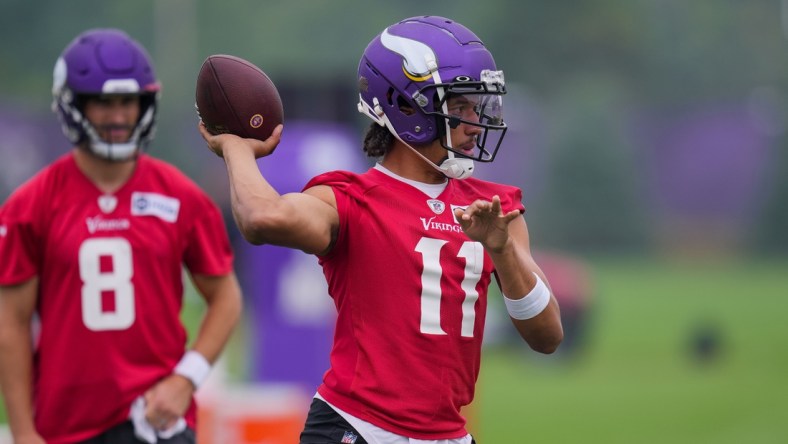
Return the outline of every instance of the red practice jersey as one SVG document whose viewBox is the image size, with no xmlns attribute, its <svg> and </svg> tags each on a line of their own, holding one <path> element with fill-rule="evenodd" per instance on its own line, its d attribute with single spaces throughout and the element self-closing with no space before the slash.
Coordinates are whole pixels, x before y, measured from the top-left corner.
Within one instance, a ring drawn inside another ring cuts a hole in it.
<svg viewBox="0 0 788 444">
<path fill-rule="evenodd" d="M 474 179 L 450 180 L 445 190 L 434 200 L 416 188 L 374 169 L 362 174 L 332 172 L 314 178 L 307 186 L 328 185 L 334 189 L 340 221 L 338 238 L 330 253 L 319 258 L 338 312 L 338 318 L 330 366 L 318 391 L 328 402 L 353 415 L 394 433 L 421 439 L 450 439 L 467 435 L 460 409 L 471 402 L 479 370 L 483 330 L 493 263 L 480 243 L 469 240 L 453 216 L 453 208 L 465 207 L 478 199 L 490 200 L 499 194 L 505 212 L 515 209 L 523 210 L 520 189 Z"/>
<path fill-rule="evenodd" d="M 209 197 L 175 167 L 145 155 L 140 155 L 133 177 L 113 195 L 105 195 L 79 170 L 71 153 L 58 159 L 13 193 L 0 210 L 0 285 L 15 285 L 37 276 L 39 280 L 37 308 L 41 326 L 34 357 L 34 392 L 36 428 L 49 443 L 63 443 L 87 439 L 127 419 L 132 400 L 170 373 L 185 351 L 187 336 L 179 317 L 182 305 L 184 264 L 193 274 L 224 275 L 232 271 L 232 253 L 221 213 Z M 195 406 L 193 402 L 185 418 L 194 427 Z"/>
</svg>

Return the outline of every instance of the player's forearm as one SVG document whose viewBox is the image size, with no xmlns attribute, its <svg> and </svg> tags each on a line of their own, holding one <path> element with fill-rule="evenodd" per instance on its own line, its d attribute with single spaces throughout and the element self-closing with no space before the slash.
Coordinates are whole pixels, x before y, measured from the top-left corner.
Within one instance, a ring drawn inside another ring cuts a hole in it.
<svg viewBox="0 0 788 444">
<path fill-rule="evenodd" d="M 32 340 L 28 323 L 26 329 L 23 325 L 0 318 L 0 389 L 2 393 L 12 434 L 16 437 L 35 433 L 33 418 L 32 395 Z"/>
<path fill-rule="evenodd" d="M 537 275 L 549 291 L 549 285 L 546 277 L 527 252 L 512 242 L 499 253 L 490 254 L 494 263 L 503 295 L 511 300 L 525 302 L 523 298 L 534 298 L 538 283 Z M 555 351 L 563 339 L 563 334 L 558 303 L 550 290 L 546 306 L 540 305 L 541 310 L 528 319 L 516 319 L 512 316 L 512 321 L 521 336 L 533 350 L 542 353 L 551 353 Z"/>
<path fill-rule="evenodd" d="M 543 281 L 545 276 L 541 276 L 541 271 L 533 263 L 529 254 L 516 244 L 514 240 L 511 239 L 502 250 L 498 252 L 487 251 L 493 262 L 499 282 L 502 293 L 511 298 L 518 298 L 524 296 L 533 289 L 536 284 L 536 277 L 533 273 L 539 273 Z"/>
<path fill-rule="evenodd" d="M 12 433 L 16 436 L 36 435 L 33 420 L 33 342 L 31 332 L 31 324 L 36 305 L 38 286 L 38 278 L 33 278 L 18 285 L 0 287 L 0 388 L 2 392 Z"/>
<path fill-rule="evenodd" d="M 553 353 L 558 347 L 563 339 L 563 330 L 560 317 L 560 312 L 559 307 L 555 299 L 551 294 L 550 301 L 543 311 L 533 318 L 525 320 L 512 319 L 516 329 L 522 338 L 526 341 L 530 348 L 538 352 L 548 354 Z"/>
<path fill-rule="evenodd" d="M 208 284 L 198 282 L 198 288 L 202 287 L 202 291 L 207 303 L 207 308 L 192 348 L 212 363 L 216 361 L 227 343 L 240 317 L 242 306 L 241 291 L 234 273 L 223 277 L 207 278 Z M 215 282 L 209 282 L 212 278 Z"/>
<path fill-rule="evenodd" d="M 273 210 L 281 198 L 280 194 L 274 189 L 262 175 L 258 168 L 253 152 L 239 149 L 240 150 L 226 150 L 224 158 L 226 163 L 230 185 L 232 211 L 238 228 L 247 240 L 254 244 L 260 244 L 265 242 L 265 227 L 273 214 Z"/>
</svg>

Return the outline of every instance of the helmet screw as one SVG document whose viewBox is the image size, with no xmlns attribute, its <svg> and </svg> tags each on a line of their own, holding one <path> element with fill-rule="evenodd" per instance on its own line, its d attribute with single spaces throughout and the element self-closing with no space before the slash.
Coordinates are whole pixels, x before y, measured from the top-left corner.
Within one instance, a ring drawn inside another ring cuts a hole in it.
<svg viewBox="0 0 788 444">
<path fill-rule="evenodd" d="M 417 133 L 421 132 L 421 128 L 420 126 L 416 126 L 414 129 L 416 133 Z"/>
</svg>

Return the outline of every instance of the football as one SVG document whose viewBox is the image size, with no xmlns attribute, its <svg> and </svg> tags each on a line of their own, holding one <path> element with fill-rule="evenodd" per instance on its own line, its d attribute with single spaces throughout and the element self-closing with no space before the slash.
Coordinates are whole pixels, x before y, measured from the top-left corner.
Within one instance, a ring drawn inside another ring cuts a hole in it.
<svg viewBox="0 0 788 444">
<path fill-rule="evenodd" d="M 197 78 L 196 89 L 196 111 L 211 134 L 231 133 L 241 137 L 263 140 L 267 139 L 277 125 L 283 122 L 283 106 L 277 88 L 268 76 L 254 64 L 241 58 L 230 55 L 217 54 L 209 56 L 203 63 Z"/>
</svg>

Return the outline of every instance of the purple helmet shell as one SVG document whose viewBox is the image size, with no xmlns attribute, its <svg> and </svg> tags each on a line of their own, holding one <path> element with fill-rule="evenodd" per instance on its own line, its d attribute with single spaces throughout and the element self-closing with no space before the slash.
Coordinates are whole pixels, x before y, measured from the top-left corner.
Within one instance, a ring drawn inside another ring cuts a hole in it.
<svg viewBox="0 0 788 444">
<path fill-rule="evenodd" d="M 496 112 L 500 112 L 500 97 L 505 91 L 502 71 L 498 71 L 491 53 L 474 33 L 462 25 L 447 18 L 432 16 L 420 16 L 403 20 L 387 28 L 370 42 L 363 54 L 359 64 L 358 73 L 360 99 L 359 110 L 383 126 L 388 121 L 388 129 L 408 144 L 426 144 L 444 135 L 449 117 L 444 106 L 446 94 L 473 94 L 496 96 Z M 496 117 L 485 124 L 485 119 L 480 115 L 481 124 L 476 124 L 486 130 L 479 142 L 479 148 L 485 153 L 475 160 L 491 161 L 495 151 L 491 156 L 484 149 L 482 140 L 487 140 L 487 129 L 500 130 L 495 152 L 506 130 L 502 118 Z M 410 108 L 407 112 L 402 112 L 403 107 Z"/>
<path fill-rule="evenodd" d="M 80 34 L 66 47 L 56 63 L 53 75 L 53 109 L 59 116 L 66 136 L 73 144 L 81 144 L 86 142 L 91 151 L 102 157 L 114 160 L 129 158 L 152 139 L 155 131 L 155 117 L 160 88 L 149 55 L 143 47 L 122 31 L 115 29 L 91 29 Z M 101 140 L 92 126 L 83 115 L 84 96 L 94 96 L 103 94 L 136 94 L 140 96 L 140 118 L 130 140 L 123 144 L 109 144 Z"/>
</svg>

